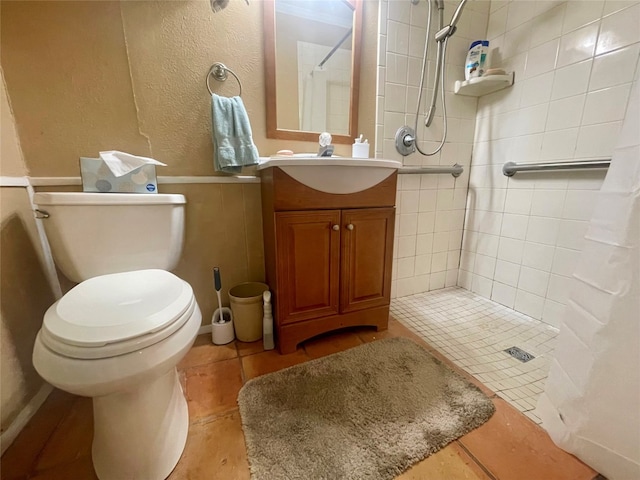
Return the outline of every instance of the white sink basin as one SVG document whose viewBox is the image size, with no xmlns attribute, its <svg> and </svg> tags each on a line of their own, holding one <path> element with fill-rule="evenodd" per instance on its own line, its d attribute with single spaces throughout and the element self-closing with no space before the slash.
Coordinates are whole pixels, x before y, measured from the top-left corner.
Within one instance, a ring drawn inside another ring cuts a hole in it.
<svg viewBox="0 0 640 480">
<path fill-rule="evenodd" d="M 365 190 L 376 185 L 402 167 L 402 163 L 394 160 L 336 157 L 297 157 L 261 157 L 257 170 L 262 170 L 272 167 L 279 167 L 291 177 L 309 187 L 322 192 L 336 194 L 349 194 Z"/>
</svg>

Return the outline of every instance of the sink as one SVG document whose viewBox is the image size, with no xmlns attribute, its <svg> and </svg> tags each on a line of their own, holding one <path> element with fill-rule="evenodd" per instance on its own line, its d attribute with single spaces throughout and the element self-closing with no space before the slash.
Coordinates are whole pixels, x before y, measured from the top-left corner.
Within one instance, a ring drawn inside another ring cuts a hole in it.
<svg viewBox="0 0 640 480">
<path fill-rule="evenodd" d="M 322 192 L 334 194 L 348 194 L 363 191 L 376 185 L 402 167 L 402 163 L 394 160 L 363 158 L 335 157 L 317 157 L 313 156 L 305 157 L 296 156 L 294 157 L 261 157 L 257 170 L 262 170 L 272 167 L 278 167 L 294 179 L 309 187 Z"/>
</svg>

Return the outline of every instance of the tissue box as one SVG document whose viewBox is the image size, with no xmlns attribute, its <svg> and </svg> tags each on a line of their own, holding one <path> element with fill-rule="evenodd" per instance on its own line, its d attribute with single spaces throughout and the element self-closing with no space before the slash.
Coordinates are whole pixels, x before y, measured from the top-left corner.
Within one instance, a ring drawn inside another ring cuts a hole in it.
<svg viewBox="0 0 640 480">
<path fill-rule="evenodd" d="M 120 177 L 115 177 L 102 159 L 80 157 L 80 169 L 83 187 L 84 192 L 117 193 L 157 193 L 157 181 L 155 169 L 155 165 L 144 165 Z"/>
</svg>

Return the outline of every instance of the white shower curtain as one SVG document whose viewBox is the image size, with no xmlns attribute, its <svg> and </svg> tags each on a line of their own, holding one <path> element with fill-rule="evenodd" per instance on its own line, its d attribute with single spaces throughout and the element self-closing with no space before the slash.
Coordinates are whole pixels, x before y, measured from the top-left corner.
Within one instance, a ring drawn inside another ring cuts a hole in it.
<svg viewBox="0 0 640 480">
<path fill-rule="evenodd" d="M 555 443 L 577 456 L 611 480 L 640 479 L 640 104 L 639 81 L 633 87 L 621 135 L 599 197 L 586 237 L 586 244 L 574 275 L 573 287 L 561 327 L 555 354 L 545 390 L 538 403 L 537 414 Z"/>
<path fill-rule="evenodd" d="M 301 122 L 302 130 L 314 132 L 323 132 L 327 130 L 326 117 L 327 119 L 327 72 L 319 68 L 315 68 L 312 72 L 305 77 L 303 83 L 303 97 L 301 105 Z"/>
</svg>

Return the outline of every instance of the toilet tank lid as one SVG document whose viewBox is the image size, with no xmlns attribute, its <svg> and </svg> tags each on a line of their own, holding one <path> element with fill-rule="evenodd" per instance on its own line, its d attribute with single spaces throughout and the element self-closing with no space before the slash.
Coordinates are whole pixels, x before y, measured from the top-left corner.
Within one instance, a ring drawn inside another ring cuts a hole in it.
<svg viewBox="0 0 640 480">
<path fill-rule="evenodd" d="M 75 192 L 39 192 L 34 194 L 34 203 L 38 205 L 128 205 L 132 204 L 141 205 L 168 204 L 186 204 L 186 200 L 183 194 L 141 194 L 119 193 L 97 193 Z"/>
</svg>

